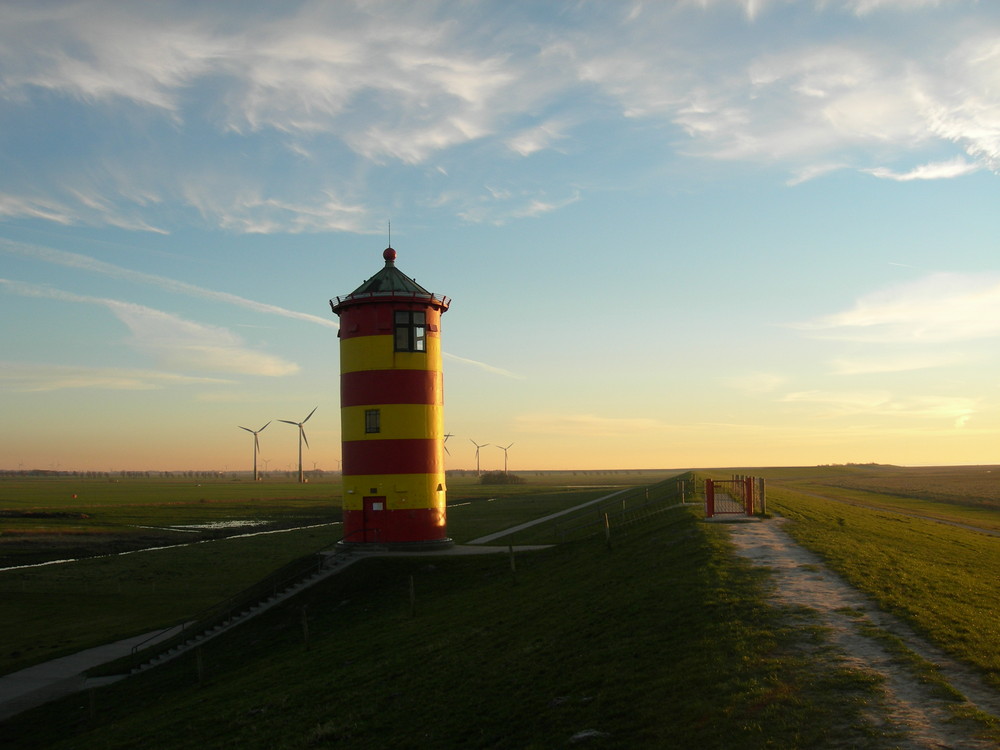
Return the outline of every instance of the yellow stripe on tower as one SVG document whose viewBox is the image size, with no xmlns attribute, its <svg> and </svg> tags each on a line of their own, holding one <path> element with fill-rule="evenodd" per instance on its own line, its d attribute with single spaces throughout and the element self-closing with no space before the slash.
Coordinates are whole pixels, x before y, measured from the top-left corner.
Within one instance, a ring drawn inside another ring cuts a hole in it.
<svg viewBox="0 0 1000 750">
<path fill-rule="evenodd" d="M 347 510 L 360 510 L 363 506 L 363 496 L 368 495 L 378 495 L 395 498 L 395 509 L 440 507 L 443 511 L 446 491 L 445 474 L 443 472 L 436 474 L 360 475 L 345 476 L 343 481 L 344 487 L 343 508 Z"/>
<path fill-rule="evenodd" d="M 342 408 L 342 441 L 402 439 L 443 439 L 443 406 L 439 404 L 375 404 Z M 365 433 L 365 412 L 372 409 L 379 409 L 381 429 L 379 433 Z"/>
<path fill-rule="evenodd" d="M 441 356 L 440 339 L 436 337 L 426 337 L 426 352 L 394 352 L 393 347 L 393 336 L 363 336 L 341 339 L 341 373 L 363 371 L 397 369 L 428 370 L 441 370 Z"/>
</svg>

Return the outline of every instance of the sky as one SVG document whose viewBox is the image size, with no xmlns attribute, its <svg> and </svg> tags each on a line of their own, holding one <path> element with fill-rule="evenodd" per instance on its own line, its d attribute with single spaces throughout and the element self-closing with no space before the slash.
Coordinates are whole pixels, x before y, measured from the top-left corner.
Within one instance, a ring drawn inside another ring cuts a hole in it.
<svg viewBox="0 0 1000 750">
<path fill-rule="evenodd" d="M 399 269 L 453 304 L 442 320 L 448 469 L 475 469 L 475 441 L 483 470 L 502 468 L 506 445 L 510 470 L 680 468 L 877 462 L 907 465 L 1000 464 L 1000 2 L 965 0 L 387 1 L 237 2 L 3 0 L 0 20 L 0 469 L 117 470 L 251 469 L 253 430 L 260 428 L 261 468 L 286 471 L 297 464 L 297 423 L 309 413 L 304 468 L 337 470 L 340 458 L 338 338 L 329 299 L 348 294 L 383 266 L 381 252 L 391 241 Z"/>
</svg>

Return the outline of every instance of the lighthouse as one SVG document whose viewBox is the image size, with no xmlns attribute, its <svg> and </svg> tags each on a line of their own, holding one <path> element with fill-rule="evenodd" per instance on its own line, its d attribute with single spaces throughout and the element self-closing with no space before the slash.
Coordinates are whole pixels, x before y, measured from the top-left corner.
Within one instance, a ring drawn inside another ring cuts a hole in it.
<svg viewBox="0 0 1000 750">
<path fill-rule="evenodd" d="M 446 490 L 444 466 L 443 384 L 440 329 L 441 315 L 448 310 L 450 299 L 429 292 L 395 267 L 397 252 L 389 246 L 383 253 L 384 267 L 350 294 L 329 301 L 333 312 L 339 316 L 343 502 L 343 546 L 375 544 L 404 549 L 448 547 L 453 543 L 446 534 Z"/>
</svg>

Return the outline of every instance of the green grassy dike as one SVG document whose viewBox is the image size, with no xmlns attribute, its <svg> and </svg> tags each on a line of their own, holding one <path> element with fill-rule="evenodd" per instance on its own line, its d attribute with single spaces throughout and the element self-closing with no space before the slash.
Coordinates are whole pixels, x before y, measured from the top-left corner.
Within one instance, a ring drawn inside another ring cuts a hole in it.
<svg viewBox="0 0 1000 750">
<path fill-rule="evenodd" d="M 870 677 L 828 665 L 822 657 L 821 635 L 801 613 L 795 617 L 768 606 L 763 592 L 767 574 L 731 554 L 725 529 L 700 522 L 695 508 L 676 508 L 617 531 L 610 551 L 600 536 L 518 556 L 515 582 L 507 556 L 367 559 L 203 647 L 200 659 L 191 653 L 163 667 L 89 694 L 82 694 L 27 712 L 0 725 L 0 745 L 21 748 L 496 748 L 550 748 L 567 746 L 580 732 L 594 732 L 580 745 L 588 748 L 687 747 L 719 748 L 866 747 L 876 741 L 860 712 L 877 701 Z M 411 575 L 416 595 L 415 613 L 409 597 Z"/>
</svg>

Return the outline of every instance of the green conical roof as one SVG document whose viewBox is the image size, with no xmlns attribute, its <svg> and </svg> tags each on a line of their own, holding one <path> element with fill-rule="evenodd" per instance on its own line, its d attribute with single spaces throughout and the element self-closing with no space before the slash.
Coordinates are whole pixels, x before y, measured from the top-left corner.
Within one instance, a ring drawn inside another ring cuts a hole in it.
<svg viewBox="0 0 1000 750">
<path fill-rule="evenodd" d="M 426 295 L 430 296 L 430 292 L 421 286 L 413 279 L 405 275 L 395 267 L 396 251 L 390 247 L 384 251 L 385 267 L 352 292 L 350 296 L 361 295 L 372 295 L 402 293 Z"/>
<path fill-rule="evenodd" d="M 332 312 L 339 314 L 342 307 L 351 304 L 363 304 L 367 301 L 383 297 L 404 298 L 423 301 L 445 312 L 450 304 L 449 298 L 433 294 L 421 286 L 413 279 L 405 275 L 395 267 L 396 251 L 390 247 L 382 253 L 386 266 L 348 295 L 330 301 Z"/>
</svg>

